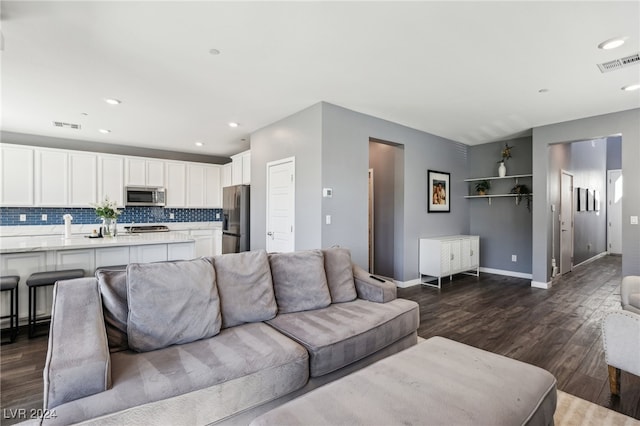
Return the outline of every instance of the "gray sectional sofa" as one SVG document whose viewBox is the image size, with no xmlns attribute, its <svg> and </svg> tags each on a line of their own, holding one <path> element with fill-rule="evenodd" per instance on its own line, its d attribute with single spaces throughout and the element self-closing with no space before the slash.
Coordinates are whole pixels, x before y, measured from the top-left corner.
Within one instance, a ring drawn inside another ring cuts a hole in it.
<svg viewBox="0 0 640 426">
<path fill-rule="evenodd" d="M 267 254 L 264 250 L 183 261 L 128 265 L 126 270 L 99 270 L 94 277 L 58 282 L 55 286 L 48 353 L 44 373 L 44 424 L 66 424 L 84 422 L 95 424 L 177 424 L 240 423 L 278 403 L 415 344 L 419 322 L 418 304 L 397 298 L 395 284 L 372 279 L 367 272 L 352 264 L 349 251 L 341 248 L 287 253 Z"/>
</svg>

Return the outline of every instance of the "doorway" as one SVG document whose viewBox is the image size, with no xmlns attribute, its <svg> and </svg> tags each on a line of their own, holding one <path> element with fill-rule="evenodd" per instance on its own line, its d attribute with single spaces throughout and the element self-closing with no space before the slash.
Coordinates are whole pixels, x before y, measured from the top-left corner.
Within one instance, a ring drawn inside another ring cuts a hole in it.
<svg viewBox="0 0 640 426">
<path fill-rule="evenodd" d="M 396 255 L 400 247 L 402 215 L 403 209 L 402 185 L 403 179 L 403 150 L 401 145 L 384 141 L 369 139 L 369 211 L 368 215 L 369 227 L 369 272 L 393 279 L 396 275 L 396 261 L 400 260 Z"/>
<path fill-rule="evenodd" d="M 267 252 L 292 252 L 295 248 L 295 157 L 291 157 L 267 163 L 267 191 L 266 246 Z"/>
<path fill-rule="evenodd" d="M 622 209 L 623 183 L 622 170 L 609 170 L 607 173 L 607 246 L 609 254 L 622 254 Z"/>
<path fill-rule="evenodd" d="M 559 216 L 560 230 L 560 275 L 571 272 L 573 265 L 573 246 L 574 234 L 573 218 L 574 204 L 573 175 L 567 171 L 561 170 L 561 182 L 560 189 L 561 193 L 560 200 L 560 212 Z"/>
</svg>

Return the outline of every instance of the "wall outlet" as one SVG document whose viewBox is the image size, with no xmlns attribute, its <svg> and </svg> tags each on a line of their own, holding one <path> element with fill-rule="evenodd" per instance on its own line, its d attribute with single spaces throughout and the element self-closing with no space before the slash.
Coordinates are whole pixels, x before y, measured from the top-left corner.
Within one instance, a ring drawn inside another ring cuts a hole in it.
<svg viewBox="0 0 640 426">
<path fill-rule="evenodd" d="M 512 253 L 511 260 L 513 262 L 517 262 L 517 255 L 513 254 Z"/>
<path fill-rule="evenodd" d="M 215 217 L 216 219 L 220 219 L 220 213 L 218 212 L 216 212 Z"/>
<path fill-rule="evenodd" d="M 22 222 L 26 222 L 26 214 L 20 214 L 19 217 L 19 221 Z"/>
<path fill-rule="evenodd" d="M 48 219 L 48 218 L 47 214 L 42 214 L 41 216 L 41 220 L 43 221 L 47 221 Z"/>
<path fill-rule="evenodd" d="M 175 220 L 175 215 L 174 213 L 170 213 L 169 215 L 169 219 L 173 220 L 174 218 Z"/>
</svg>

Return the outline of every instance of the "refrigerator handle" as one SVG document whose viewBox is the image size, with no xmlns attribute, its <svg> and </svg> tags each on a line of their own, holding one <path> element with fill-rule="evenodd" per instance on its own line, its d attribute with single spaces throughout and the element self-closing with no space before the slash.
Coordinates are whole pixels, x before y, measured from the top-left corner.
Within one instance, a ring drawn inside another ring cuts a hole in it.
<svg viewBox="0 0 640 426">
<path fill-rule="evenodd" d="M 227 213 L 223 213 L 223 219 L 222 230 L 224 231 L 228 231 L 228 215 Z"/>
</svg>

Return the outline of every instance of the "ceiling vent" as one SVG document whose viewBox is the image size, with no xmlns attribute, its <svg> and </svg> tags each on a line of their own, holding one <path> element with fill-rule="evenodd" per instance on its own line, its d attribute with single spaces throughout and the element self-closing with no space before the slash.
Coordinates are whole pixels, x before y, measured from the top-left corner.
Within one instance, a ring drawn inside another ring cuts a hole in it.
<svg viewBox="0 0 640 426">
<path fill-rule="evenodd" d="M 69 123 L 57 121 L 53 122 L 54 127 L 61 128 L 77 130 L 81 130 L 81 125 L 79 124 Z"/>
<path fill-rule="evenodd" d="M 609 72 L 627 67 L 633 65 L 640 64 L 640 52 L 635 54 L 618 59 L 600 64 L 597 65 L 602 73 Z"/>
</svg>

